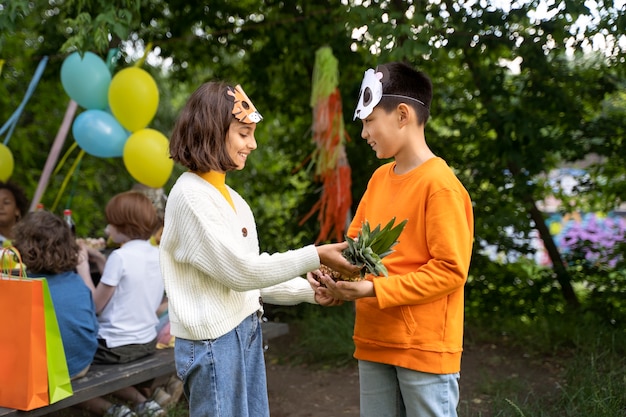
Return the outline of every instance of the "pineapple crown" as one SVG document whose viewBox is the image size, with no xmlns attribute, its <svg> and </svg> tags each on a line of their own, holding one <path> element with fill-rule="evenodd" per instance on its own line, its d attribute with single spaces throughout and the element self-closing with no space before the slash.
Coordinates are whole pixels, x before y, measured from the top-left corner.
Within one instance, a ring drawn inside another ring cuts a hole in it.
<svg viewBox="0 0 626 417">
<path fill-rule="evenodd" d="M 392 248 L 399 242 L 398 238 L 407 223 L 406 219 L 394 227 L 396 218 L 394 217 L 381 229 L 380 223 L 372 230 L 367 219 L 363 224 L 361 229 L 354 240 L 346 235 L 346 240 L 348 243 L 348 248 L 344 250 L 343 254 L 346 259 L 353 264 L 361 267 L 360 273 L 362 278 L 369 273 L 379 276 L 383 275 L 387 278 L 388 272 L 381 259 L 393 252 Z"/>
</svg>

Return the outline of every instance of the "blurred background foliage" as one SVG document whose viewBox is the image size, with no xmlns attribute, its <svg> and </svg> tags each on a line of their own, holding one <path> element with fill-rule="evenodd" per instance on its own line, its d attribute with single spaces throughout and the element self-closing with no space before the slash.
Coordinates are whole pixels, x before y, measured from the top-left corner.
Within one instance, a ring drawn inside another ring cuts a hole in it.
<svg viewBox="0 0 626 417">
<path fill-rule="evenodd" d="M 564 369 L 560 398 L 545 400 L 521 396 L 521 390 L 507 390 L 508 381 L 492 381 L 488 394 L 495 399 L 493 416 L 622 416 L 625 404 L 626 276 L 624 233 L 617 231 L 611 240 L 610 263 L 591 259 L 586 254 L 598 251 L 599 242 L 584 231 L 565 249 L 546 223 L 547 216 L 592 213 L 621 215 L 626 193 L 626 38 L 626 7 L 623 0 L 578 1 L 574 0 L 425 0 L 256 0 L 193 2 L 178 0 L 0 0 L 0 119 L 7 120 L 21 102 L 40 60 L 50 57 L 45 72 L 7 144 L 16 160 L 12 179 L 33 195 L 69 102 L 60 82 L 60 66 L 71 51 L 91 51 L 104 58 L 113 47 L 122 51 L 114 72 L 135 64 L 150 49 L 143 67 L 157 80 L 160 96 L 159 109 L 150 126 L 169 136 L 177 114 L 191 92 L 206 80 L 221 79 L 241 83 L 265 118 L 257 129 L 258 149 L 249 157 L 245 171 L 229 173 L 227 182 L 245 197 L 255 213 L 263 251 L 282 251 L 314 242 L 320 228 L 315 216 L 300 226 L 300 220 L 320 198 L 321 184 L 315 181 L 308 160 L 315 147 L 312 141 L 311 77 L 317 49 L 329 45 L 339 61 L 339 84 L 349 142 L 345 145 L 352 172 L 352 201 L 355 209 L 371 174 L 381 164 L 360 136 L 360 123 L 351 120 L 364 70 L 391 60 L 406 61 L 429 74 L 435 86 L 431 120 L 427 126 L 427 143 L 453 168 L 472 196 L 476 222 L 474 253 L 466 290 L 466 342 L 506 343 L 556 359 Z M 48 207 L 59 198 L 58 214 L 67 206 L 73 210 L 79 236 L 102 237 L 105 224 L 103 208 L 110 197 L 135 185 L 120 158 L 98 158 L 86 155 L 62 194 L 58 194 L 78 153 L 75 149 L 51 179 L 41 201 Z M 351 362 L 352 305 L 348 303 L 337 309 L 321 309 L 308 305 L 268 308 L 269 319 L 293 322 L 301 339 L 293 354 L 301 359 L 343 364 Z M 585 169 L 585 174 L 569 191 L 550 177 L 553 170 L 566 166 Z M 177 165 L 164 188 L 166 193 L 183 170 Z M 66 153 L 74 141 L 71 131 L 60 154 Z M 545 262 L 536 261 L 540 249 Z"/>
<path fill-rule="evenodd" d="M 624 134 L 626 125 L 625 62 L 626 13 L 623 1 L 586 2 L 529 0 L 512 2 L 455 0 L 427 1 L 371 0 L 367 1 L 259 0 L 190 2 L 178 0 L 0 0 L 0 59 L 5 60 L 0 79 L 0 115 L 6 120 L 20 104 L 38 63 L 46 55 L 50 61 L 8 144 L 17 162 L 11 179 L 33 194 L 69 101 L 60 83 L 60 65 L 71 51 L 91 51 L 105 58 L 110 48 L 120 48 L 121 56 L 114 71 L 133 65 L 149 51 L 143 67 L 156 79 L 160 94 L 159 110 L 150 126 L 168 136 L 180 109 L 191 92 L 203 82 L 216 78 L 241 83 L 266 119 L 257 128 L 258 150 L 253 153 L 245 170 L 228 174 L 228 182 L 247 199 L 256 215 L 262 249 L 271 253 L 312 243 L 320 230 L 315 216 L 300 226 L 300 220 L 320 197 L 320 188 L 307 161 L 315 146 L 311 139 L 312 111 L 309 103 L 315 51 L 329 45 L 339 61 L 340 85 L 349 140 L 346 146 L 352 173 L 352 199 L 356 208 L 371 173 L 381 164 L 360 137 L 360 123 L 351 120 L 364 69 L 392 60 L 407 61 L 430 75 L 436 88 L 426 137 L 432 149 L 449 163 L 469 190 L 475 204 L 476 242 L 467 290 L 468 315 L 477 319 L 511 309 L 530 320 L 548 312 L 566 312 L 581 306 L 596 311 L 611 322 L 624 324 L 620 298 L 626 291 L 621 261 L 609 271 L 567 264 L 546 225 L 542 202 L 551 196 L 561 200 L 560 211 L 613 211 L 622 204 L 625 194 Z M 110 197 L 134 185 L 120 158 L 98 158 L 86 155 L 61 196 L 59 191 L 77 154 L 76 149 L 51 179 L 41 202 L 48 207 L 56 200 L 73 210 L 79 236 L 102 236 L 105 224 L 103 208 Z M 595 158 L 584 166 L 588 176 L 575 193 L 565 193 L 548 181 L 548 173 L 565 164 L 578 164 L 591 154 Z M 545 247 L 550 266 L 533 264 L 533 236 Z M 164 188 L 166 193 L 183 170 L 177 165 Z M 61 153 L 67 152 L 73 142 L 71 131 Z"/>
</svg>

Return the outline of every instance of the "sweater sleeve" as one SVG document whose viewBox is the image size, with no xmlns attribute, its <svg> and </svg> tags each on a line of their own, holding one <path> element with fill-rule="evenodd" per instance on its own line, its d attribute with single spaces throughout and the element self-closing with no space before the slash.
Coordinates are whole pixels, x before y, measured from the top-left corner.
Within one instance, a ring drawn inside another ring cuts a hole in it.
<svg viewBox="0 0 626 417">
<path fill-rule="evenodd" d="M 168 198 L 167 226 L 161 243 L 177 263 L 191 265 L 201 273 L 235 291 L 245 291 L 268 287 L 288 280 L 319 267 L 319 258 L 314 245 L 275 254 L 259 254 L 255 223 L 251 210 L 241 197 L 235 194 L 236 214 L 217 192 L 198 191 L 197 187 L 178 188 L 177 194 Z"/>
<path fill-rule="evenodd" d="M 296 278 L 280 284 L 262 289 L 261 294 L 263 301 L 271 304 L 282 305 L 295 305 L 304 302 L 312 304 L 317 304 L 315 301 L 314 292 L 307 280 L 297 276 Z"/>
</svg>

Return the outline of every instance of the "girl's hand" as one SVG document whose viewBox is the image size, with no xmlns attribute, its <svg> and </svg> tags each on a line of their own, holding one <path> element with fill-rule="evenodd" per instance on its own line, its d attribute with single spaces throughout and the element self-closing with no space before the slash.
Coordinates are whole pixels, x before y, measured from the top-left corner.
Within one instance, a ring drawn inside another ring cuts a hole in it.
<svg viewBox="0 0 626 417">
<path fill-rule="evenodd" d="M 315 271 L 307 273 L 307 279 L 312 288 L 315 293 L 315 300 L 319 305 L 326 306 L 337 306 L 343 304 L 343 300 L 333 298 L 333 297 L 326 293 L 318 291 L 321 287 L 320 280 L 325 276 L 330 278 L 328 275 L 324 274 L 319 270 L 315 270 Z"/>
</svg>

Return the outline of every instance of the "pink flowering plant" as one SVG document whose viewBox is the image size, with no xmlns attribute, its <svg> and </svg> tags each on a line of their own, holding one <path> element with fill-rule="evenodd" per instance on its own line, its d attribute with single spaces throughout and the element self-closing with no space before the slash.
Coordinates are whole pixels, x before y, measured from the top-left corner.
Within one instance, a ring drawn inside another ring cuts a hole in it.
<svg viewBox="0 0 626 417">
<path fill-rule="evenodd" d="M 599 216 L 594 213 L 586 213 L 580 221 L 571 221 L 566 224 L 556 240 L 564 259 L 571 266 L 580 265 L 586 268 L 608 271 L 616 269 L 618 265 L 624 262 L 623 247 L 626 240 L 626 221 L 623 217 L 615 216 Z"/>
<path fill-rule="evenodd" d="M 607 318 L 614 325 L 623 325 L 626 321 L 626 306 L 623 301 L 626 294 L 626 226 L 626 220 L 622 217 L 614 215 L 610 216 L 600 216 L 593 213 L 583 215 L 581 221 L 571 221 L 566 224 L 556 238 L 557 243 L 570 272 L 575 281 L 579 283 L 584 304 L 594 315 Z"/>
</svg>

